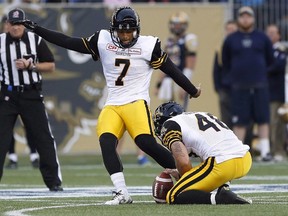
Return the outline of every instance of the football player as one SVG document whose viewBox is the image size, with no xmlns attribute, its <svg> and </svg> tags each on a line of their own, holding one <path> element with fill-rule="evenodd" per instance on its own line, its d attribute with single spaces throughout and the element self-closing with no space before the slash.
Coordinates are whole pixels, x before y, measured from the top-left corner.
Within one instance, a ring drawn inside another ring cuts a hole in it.
<svg viewBox="0 0 288 216">
<path fill-rule="evenodd" d="M 187 33 L 187 30 L 189 22 L 189 18 L 187 14 L 183 11 L 179 11 L 171 16 L 169 22 L 169 29 L 171 34 L 166 41 L 165 46 L 165 51 L 174 63 L 182 72 L 190 81 L 191 79 L 195 68 L 196 60 L 196 54 L 198 43 L 197 36 L 191 33 Z M 159 99 L 164 101 L 175 100 L 179 101 L 179 103 L 183 104 L 184 109 L 187 110 L 188 102 L 188 95 L 183 89 L 179 89 L 178 86 L 174 85 L 173 80 L 166 73 L 162 73 L 159 75 L 159 79 L 156 86 L 156 93 Z"/>
<path fill-rule="evenodd" d="M 161 105 L 157 108 L 153 117 L 156 135 L 161 139 L 163 145 L 169 149 L 174 157 L 177 169 L 167 169 L 166 172 L 174 176 L 177 181 L 170 191 L 166 194 L 166 200 L 168 204 L 249 204 L 253 202 L 240 197 L 231 191 L 227 182 L 245 176 L 251 168 L 252 161 L 248 145 L 244 145 L 228 127 L 216 117 L 208 113 L 202 112 L 184 112 L 184 108 L 175 102 L 171 101 Z M 196 166 L 191 166 L 190 156 L 193 155 L 199 156 L 202 162 Z M 216 189 L 218 193 L 210 193 Z"/>
<path fill-rule="evenodd" d="M 108 90 L 108 97 L 98 119 L 97 134 L 99 138 L 104 164 L 116 189 L 113 199 L 106 202 L 107 205 L 115 205 L 132 203 L 132 199 L 129 194 L 126 185 L 121 161 L 116 151 L 118 141 L 122 136 L 126 129 L 139 148 L 149 155 L 164 168 L 175 168 L 175 164 L 172 156 L 170 152 L 157 143 L 154 136 L 152 119 L 149 105 L 150 101 L 149 92 L 149 87 L 152 73 L 154 69 L 159 69 L 166 73 L 192 97 L 198 97 L 201 92 L 200 87 L 196 88 L 182 73 L 172 62 L 165 52 L 162 51 L 160 41 L 157 37 L 140 35 L 140 20 L 138 14 L 130 7 L 120 7 L 113 13 L 111 21 L 110 30 L 101 29 L 91 36 L 82 38 L 70 37 L 59 32 L 52 31 L 44 28 L 29 20 L 21 21 L 25 26 L 48 41 L 62 47 L 86 54 L 91 54 L 94 60 L 101 60 L 104 75 L 106 79 Z"/>
</svg>

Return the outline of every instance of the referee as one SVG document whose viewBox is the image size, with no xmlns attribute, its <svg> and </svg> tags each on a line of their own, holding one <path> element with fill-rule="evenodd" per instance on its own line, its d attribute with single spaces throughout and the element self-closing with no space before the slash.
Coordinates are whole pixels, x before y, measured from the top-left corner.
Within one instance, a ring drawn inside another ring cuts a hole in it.
<svg viewBox="0 0 288 216">
<path fill-rule="evenodd" d="M 9 148 L 13 134 L 13 129 L 18 115 L 21 117 L 26 131 L 27 136 L 31 137 L 40 157 L 40 162 L 39 166 L 44 182 L 50 191 L 63 191 L 61 186 L 62 178 L 56 151 L 56 144 L 53 136 L 51 132 L 43 100 L 43 96 L 41 92 L 41 87 L 42 79 L 41 72 L 51 72 L 55 69 L 54 58 L 46 43 L 42 38 L 31 32 L 26 32 L 24 25 L 14 24 L 14 22 L 25 19 L 25 14 L 22 9 L 16 8 L 9 12 L 7 18 L 7 24 L 8 32 L 0 34 L 0 80 L 1 84 L 0 97 L 0 180 L 2 176 L 5 158 Z"/>
</svg>

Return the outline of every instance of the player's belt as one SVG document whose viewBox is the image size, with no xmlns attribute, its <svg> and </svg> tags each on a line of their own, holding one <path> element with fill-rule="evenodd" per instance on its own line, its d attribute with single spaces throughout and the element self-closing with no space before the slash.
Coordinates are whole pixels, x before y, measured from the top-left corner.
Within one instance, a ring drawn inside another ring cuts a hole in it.
<svg viewBox="0 0 288 216">
<path fill-rule="evenodd" d="M 9 91 L 22 92 L 30 90 L 41 90 L 41 84 L 39 83 L 35 83 L 37 84 L 26 85 L 22 85 L 16 86 L 1 84 L 1 91 Z"/>
</svg>

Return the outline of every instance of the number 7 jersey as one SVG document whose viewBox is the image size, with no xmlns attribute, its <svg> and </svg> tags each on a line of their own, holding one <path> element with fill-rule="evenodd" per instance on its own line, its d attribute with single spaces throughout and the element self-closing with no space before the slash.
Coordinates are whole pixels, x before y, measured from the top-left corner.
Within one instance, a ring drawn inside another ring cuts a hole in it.
<svg viewBox="0 0 288 216">
<path fill-rule="evenodd" d="M 205 160 L 210 157 L 215 157 L 216 162 L 220 163 L 233 158 L 242 157 L 249 151 L 249 146 L 242 143 L 233 132 L 222 122 L 214 116 L 208 113 L 203 112 L 199 112 L 191 113 L 187 112 L 180 115 L 171 118 L 164 123 L 161 132 L 161 139 L 163 145 L 170 149 L 174 142 L 178 141 L 183 142 L 189 154 L 195 154 L 203 160 Z"/>
<path fill-rule="evenodd" d="M 89 38 L 87 38 L 88 44 L 90 50 L 95 50 L 96 55 L 101 61 L 105 78 L 107 83 L 108 91 L 108 96 L 105 105 L 123 105 L 138 100 L 143 99 L 149 104 L 150 102 L 149 89 L 153 68 L 159 68 L 167 55 L 161 51 L 159 38 L 151 36 L 139 36 L 137 42 L 133 47 L 124 49 L 116 46 L 112 41 L 109 31 L 105 30 L 101 30 Z"/>
</svg>

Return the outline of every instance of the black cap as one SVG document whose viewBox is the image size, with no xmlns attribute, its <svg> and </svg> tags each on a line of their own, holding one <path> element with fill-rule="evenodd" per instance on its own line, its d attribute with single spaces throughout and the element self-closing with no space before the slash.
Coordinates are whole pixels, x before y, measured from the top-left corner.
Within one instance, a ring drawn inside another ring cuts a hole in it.
<svg viewBox="0 0 288 216">
<path fill-rule="evenodd" d="M 22 9 L 18 8 L 14 9 L 10 11 L 9 11 L 7 19 L 8 21 L 14 23 L 12 22 L 23 20 L 27 19 L 26 18 L 25 13 Z"/>
</svg>

